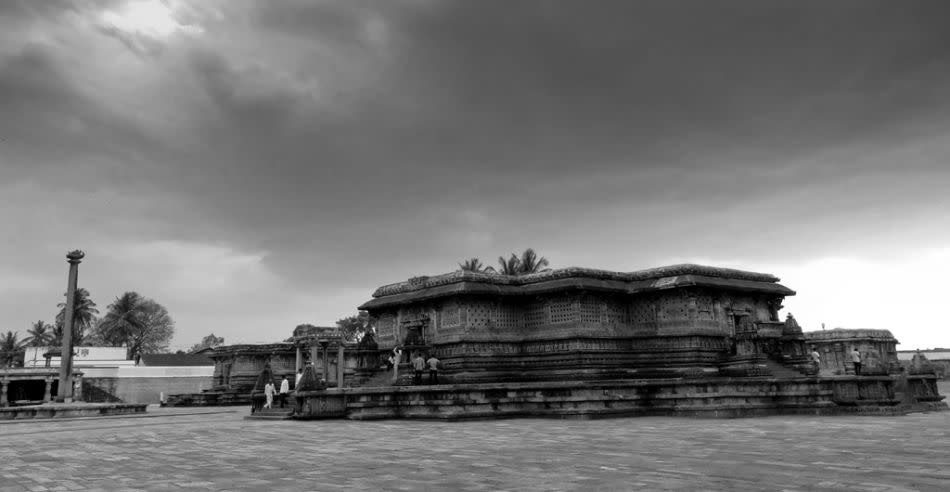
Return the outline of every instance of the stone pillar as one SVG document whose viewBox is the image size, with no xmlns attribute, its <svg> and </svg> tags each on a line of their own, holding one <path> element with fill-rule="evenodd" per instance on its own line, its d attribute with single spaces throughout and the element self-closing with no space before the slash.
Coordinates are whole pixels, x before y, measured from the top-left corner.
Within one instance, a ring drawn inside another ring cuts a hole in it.
<svg viewBox="0 0 950 492">
<path fill-rule="evenodd" d="M 324 344 L 322 354 L 322 378 L 329 383 L 329 369 L 328 350 L 328 346 Z"/>
<path fill-rule="evenodd" d="M 344 347 L 342 343 L 338 347 L 337 366 L 337 387 L 343 387 L 345 371 L 344 360 Z"/>
<path fill-rule="evenodd" d="M 78 275 L 78 265 L 84 257 L 83 251 L 75 250 L 67 254 L 67 260 L 70 265 L 69 269 L 65 309 L 61 360 L 57 400 L 62 401 L 72 397 L 72 355 L 73 343 L 72 339 L 74 302 Z"/>
<path fill-rule="evenodd" d="M 0 380 L 0 407 L 6 407 L 8 403 L 8 398 L 7 394 L 8 388 L 8 379 Z"/>
<path fill-rule="evenodd" d="M 53 399 L 51 391 L 53 379 L 51 376 L 47 376 L 45 382 L 45 388 L 44 399 L 43 397 L 44 402 L 52 402 Z"/>
<path fill-rule="evenodd" d="M 75 378 L 74 385 L 75 386 L 73 396 L 73 401 L 82 401 L 82 375 L 80 375 Z"/>
<path fill-rule="evenodd" d="M 299 372 L 303 367 L 303 354 L 300 345 L 297 345 L 296 348 L 295 372 L 295 374 Z"/>
<path fill-rule="evenodd" d="M 311 364 L 315 371 L 319 370 L 318 362 L 319 358 L 318 356 L 319 352 L 319 346 L 314 342 L 311 346 Z"/>
</svg>

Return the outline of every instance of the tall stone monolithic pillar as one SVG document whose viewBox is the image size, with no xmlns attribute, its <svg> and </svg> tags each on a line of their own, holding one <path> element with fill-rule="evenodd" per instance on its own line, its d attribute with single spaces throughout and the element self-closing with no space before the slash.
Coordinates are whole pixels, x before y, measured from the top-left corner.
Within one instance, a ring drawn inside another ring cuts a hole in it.
<svg viewBox="0 0 950 492">
<path fill-rule="evenodd" d="M 62 401 L 72 397 L 72 355 L 73 343 L 72 339 L 74 306 L 78 275 L 78 265 L 84 257 L 84 253 L 78 249 L 67 254 L 67 260 L 70 265 L 69 269 L 64 322 L 62 350 L 57 400 Z"/>
<path fill-rule="evenodd" d="M 296 349 L 295 370 L 295 374 L 300 371 L 303 367 L 303 355 L 301 346 L 297 344 Z"/>
</svg>

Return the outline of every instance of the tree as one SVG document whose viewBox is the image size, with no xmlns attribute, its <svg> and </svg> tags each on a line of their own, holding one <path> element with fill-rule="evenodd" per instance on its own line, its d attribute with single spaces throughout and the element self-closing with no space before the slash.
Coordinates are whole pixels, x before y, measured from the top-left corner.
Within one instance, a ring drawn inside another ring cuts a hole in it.
<svg viewBox="0 0 950 492">
<path fill-rule="evenodd" d="M 45 347 L 50 345 L 54 337 L 54 326 L 47 323 L 41 320 L 37 320 L 27 332 L 28 337 L 25 341 L 27 342 L 27 346 L 34 347 Z"/>
<path fill-rule="evenodd" d="M 462 271 L 472 272 L 477 273 L 491 273 L 496 271 L 493 267 L 484 265 L 479 258 L 473 257 L 459 264 Z"/>
<path fill-rule="evenodd" d="M 498 259 L 499 266 L 498 273 L 505 275 L 519 275 L 521 270 L 520 259 L 514 254 L 507 260 L 500 255 Z"/>
<path fill-rule="evenodd" d="M 216 347 L 224 344 L 226 340 L 222 337 L 217 337 L 212 333 L 203 338 L 200 342 L 192 346 L 188 351 L 188 353 L 194 353 L 203 349 Z"/>
<path fill-rule="evenodd" d="M 165 307 L 151 299 L 145 298 L 136 292 L 126 292 L 107 307 L 108 311 L 99 326 L 98 332 L 104 341 L 114 346 L 127 346 L 127 358 L 138 360 L 143 353 L 161 352 L 167 348 L 174 334 L 174 322 Z"/>
<path fill-rule="evenodd" d="M 344 318 L 337 321 L 336 324 L 346 339 L 351 340 L 359 338 L 362 334 L 371 329 L 369 315 L 367 311 L 359 311 L 357 315 Z"/>
<path fill-rule="evenodd" d="M 77 288 L 74 294 L 73 324 L 72 343 L 77 346 L 82 344 L 87 328 L 95 325 L 96 315 L 100 313 L 96 308 L 96 303 L 90 299 L 90 294 L 85 288 Z M 61 340 L 63 328 L 65 324 L 65 316 L 66 302 L 57 305 L 60 309 L 55 321 L 59 332 L 59 339 Z"/>
<path fill-rule="evenodd" d="M 18 340 L 18 333 L 10 331 L 0 337 L 0 367 L 13 367 L 20 359 L 26 344 L 26 340 Z"/>
<path fill-rule="evenodd" d="M 522 254 L 520 261 L 520 273 L 524 274 L 536 273 L 550 270 L 545 268 L 549 263 L 547 259 L 543 257 L 539 257 L 532 248 L 527 248 Z"/>
<path fill-rule="evenodd" d="M 547 259 L 543 257 L 539 257 L 532 248 L 528 248 L 522 254 L 520 258 L 514 252 L 507 260 L 501 256 L 498 258 L 499 268 L 498 273 L 505 275 L 521 275 L 549 271 L 546 267 L 550 264 Z"/>
</svg>

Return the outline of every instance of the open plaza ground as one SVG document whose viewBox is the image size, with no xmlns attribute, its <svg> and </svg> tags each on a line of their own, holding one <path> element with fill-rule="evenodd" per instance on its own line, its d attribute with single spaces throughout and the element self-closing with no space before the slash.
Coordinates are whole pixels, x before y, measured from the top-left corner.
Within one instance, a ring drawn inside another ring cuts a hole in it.
<svg viewBox="0 0 950 492">
<path fill-rule="evenodd" d="M 249 409 L 220 407 L 199 409 L 149 409 L 149 416 L 1 423 L 0 433 L 0 491 L 95 490 L 857 490 L 950 490 L 950 411 L 898 417 L 831 417 L 787 416 L 736 419 L 628 418 L 597 420 L 522 419 L 464 422 L 418 421 L 264 421 L 243 419 Z"/>
</svg>

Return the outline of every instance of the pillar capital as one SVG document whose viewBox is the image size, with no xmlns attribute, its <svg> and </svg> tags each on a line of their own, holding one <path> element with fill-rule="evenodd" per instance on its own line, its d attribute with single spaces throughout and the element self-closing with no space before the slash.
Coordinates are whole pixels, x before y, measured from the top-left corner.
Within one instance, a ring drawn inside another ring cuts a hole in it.
<svg viewBox="0 0 950 492">
<path fill-rule="evenodd" d="M 70 264 L 77 264 L 81 262 L 85 255 L 83 251 L 79 250 L 74 250 L 67 253 L 66 258 Z"/>
</svg>

